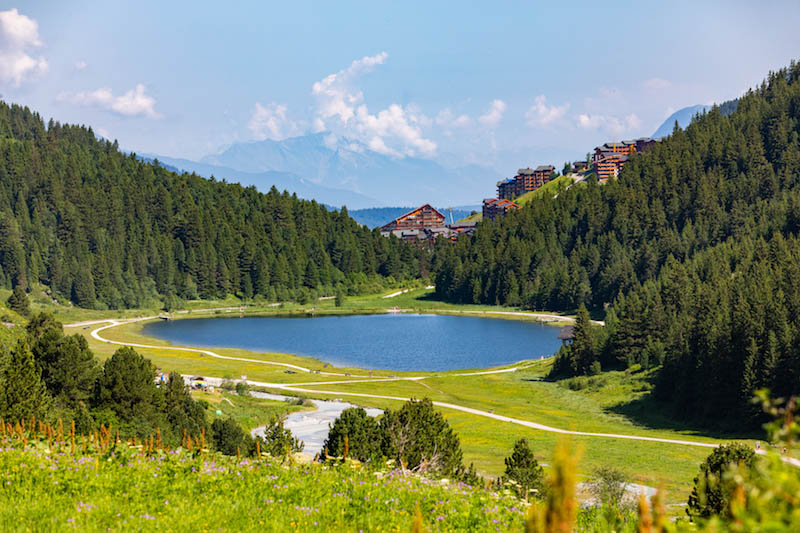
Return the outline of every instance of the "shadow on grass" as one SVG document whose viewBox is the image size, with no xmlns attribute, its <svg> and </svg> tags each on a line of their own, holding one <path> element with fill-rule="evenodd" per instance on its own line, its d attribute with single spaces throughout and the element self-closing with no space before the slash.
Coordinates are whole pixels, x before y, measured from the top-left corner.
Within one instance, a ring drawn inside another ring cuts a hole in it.
<svg viewBox="0 0 800 533">
<path fill-rule="evenodd" d="M 741 425 L 731 421 L 711 421 L 699 419 L 695 419 L 680 413 L 670 404 L 658 400 L 650 393 L 639 398 L 607 408 L 608 412 L 624 416 L 636 424 L 650 429 L 678 431 L 694 435 L 724 440 L 757 439 L 765 439 L 764 432 L 752 428 L 742 429 Z"/>
</svg>

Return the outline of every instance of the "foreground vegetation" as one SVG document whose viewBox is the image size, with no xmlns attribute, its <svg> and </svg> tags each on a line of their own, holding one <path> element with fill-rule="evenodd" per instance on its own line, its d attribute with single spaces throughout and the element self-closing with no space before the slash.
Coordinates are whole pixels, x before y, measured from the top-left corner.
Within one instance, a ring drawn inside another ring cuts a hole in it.
<svg viewBox="0 0 800 533">
<path fill-rule="evenodd" d="M 3 500 L 0 517 L 6 531 L 48 530 L 121 531 L 144 530 L 303 531 L 410 530 L 417 508 L 428 530 L 501 531 L 521 529 L 524 507 L 512 497 L 459 484 L 446 484 L 402 473 L 389 467 L 382 470 L 365 469 L 353 462 L 299 465 L 277 458 L 243 459 L 183 450 L 147 452 L 121 443 L 105 451 L 90 445 L 84 450 L 71 452 L 68 444 L 48 446 L 48 442 L 30 438 L 24 447 L 20 439 L 4 442 L 0 457 L 0 496 Z"/>
<path fill-rule="evenodd" d="M 172 450 L 149 441 L 142 445 L 121 442 L 105 427 L 87 438 L 33 420 L 19 424 L 0 423 L 0 517 L 7 531 L 52 530 L 118 531 L 168 529 L 249 531 L 253 530 L 376 531 L 471 531 L 586 532 L 793 531 L 800 527 L 800 470 L 782 462 L 777 455 L 757 459 L 749 449 L 734 446 L 716 449 L 702 465 L 689 500 L 690 519 L 669 520 L 661 492 L 650 499 L 640 495 L 637 503 L 627 495 L 619 478 L 605 472 L 596 484 L 597 506 L 579 509 L 576 494 L 578 451 L 564 441 L 557 446 L 546 482 L 525 441 L 518 441 L 506 463 L 505 479 L 493 490 L 414 475 L 393 461 L 364 463 L 348 458 L 346 437 L 344 456 L 304 465 L 295 464 L 292 455 L 281 458 L 260 452 L 250 458 L 222 456 L 191 445 Z M 773 416 L 779 417 L 770 429 L 775 438 L 791 448 L 800 431 L 794 419 L 794 403 L 764 401 Z M 368 419 L 360 415 L 359 422 L 345 422 L 351 432 Z M 369 444 L 367 440 L 353 440 L 357 447 Z"/>
</svg>

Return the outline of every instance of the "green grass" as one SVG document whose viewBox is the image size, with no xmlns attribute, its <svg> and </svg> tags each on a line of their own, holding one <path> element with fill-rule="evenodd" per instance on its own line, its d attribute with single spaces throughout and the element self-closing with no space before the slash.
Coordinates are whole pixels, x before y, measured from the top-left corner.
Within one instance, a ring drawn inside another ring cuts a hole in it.
<svg viewBox="0 0 800 533">
<path fill-rule="evenodd" d="M 217 389 L 212 393 L 198 390 L 192 391 L 192 397 L 196 400 L 201 400 L 207 402 L 208 406 L 206 413 L 209 421 L 219 418 L 232 418 L 247 431 L 268 423 L 275 417 L 282 418 L 286 415 L 293 412 L 314 409 L 313 404 L 306 402 L 299 404 L 290 403 L 285 401 L 261 399 L 250 396 L 243 396 L 222 390 Z"/>
<path fill-rule="evenodd" d="M 478 212 L 478 213 L 473 214 L 466 217 L 458 221 L 459 223 L 468 222 L 478 222 L 482 220 L 482 213 Z"/>
<path fill-rule="evenodd" d="M 205 453 L 194 455 L 186 451 L 156 452 L 149 456 L 120 443 L 112 453 L 90 450 L 71 453 L 68 446 L 48 448 L 47 442 L 31 441 L 24 449 L 18 439 L 4 441 L 0 447 L 0 520 L 4 531 L 169 531 L 409 531 L 418 507 L 427 531 L 522 531 L 524 505 L 512 497 L 458 484 L 445 484 L 386 469 L 377 472 L 354 464 L 324 465 L 290 465 L 275 459 L 241 459 Z"/>
<path fill-rule="evenodd" d="M 530 191 L 513 200 L 522 207 L 537 198 L 542 198 L 546 196 L 554 196 L 564 191 L 574 181 L 573 178 L 566 176 L 560 176 L 555 179 L 532 191 Z"/>
</svg>

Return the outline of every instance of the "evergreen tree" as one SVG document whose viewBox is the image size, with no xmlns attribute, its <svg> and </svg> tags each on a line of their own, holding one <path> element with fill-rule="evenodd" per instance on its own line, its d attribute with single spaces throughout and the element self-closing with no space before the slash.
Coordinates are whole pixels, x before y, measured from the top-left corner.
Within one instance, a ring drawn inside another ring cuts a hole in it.
<svg viewBox="0 0 800 533">
<path fill-rule="evenodd" d="M 331 427 L 327 438 L 323 446 L 330 456 L 343 456 L 345 452 L 345 437 L 347 437 L 348 456 L 363 462 L 368 461 L 380 455 L 381 451 L 381 440 L 379 423 L 372 417 L 368 416 L 365 410 L 359 407 L 344 409 Z"/>
<path fill-rule="evenodd" d="M 46 417 L 51 400 L 37 368 L 27 340 L 20 340 L 11 350 L 3 369 L 0 381 L 0 412 L 6 421 L 16 421 L 29 420 L 34 417 L 41 420 Z"/>
<path fill-rule="evenodd" d="M 13 290 L 7 301 L 8 307 L 22 316 L 26 317 L 30 315 L 30 304 L 27 295 L 22 287 L 18 285 Z"/>
<path fill-rule="evenodd" d="M 516 441 L 511 456 L 505 458 L 505 471 L 499 482 L 506 485 L 510 480 L 514 482 L 512 489 L 519 497 L 527 500 L 531 495 L 540 499 L 544 497 L 546 487 L 543 468 L 539 464 L 530 448 L 527 440 L 523 438 Z"/>
</svg>

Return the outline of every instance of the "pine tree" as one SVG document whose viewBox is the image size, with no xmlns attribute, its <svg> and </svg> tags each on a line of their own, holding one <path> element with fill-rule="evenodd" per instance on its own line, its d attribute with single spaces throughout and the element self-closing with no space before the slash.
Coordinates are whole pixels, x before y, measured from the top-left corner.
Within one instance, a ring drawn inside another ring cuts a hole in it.
<svg viewBox="0 0 800 533">
<path fill-rule="evenodd" d="M 30 306 L 29 301 L 24 289 L 21 286 L 17 285 L 13 290 L 7 301 L 8 307 L 22 316 L 26 317 L 30 315 Z"/>
<path fill-rule="evenodd" d="M 20 340 L 9 354 L 0 382 L 0 412 L 5 420 L 12 421 L 19 421 L 32 418 L 42 419 L 46 417 L 51 401 L 36 365 L 27 340 Z"/>
<path fill-rule="evenodd" d="M 592 325 L 589 313 L 585 306 L 581 305 L 578 310 L 573 331 L 573 341 L 569 348 L 570 357 L 572 362 L 572 369 L 575 374 L 587 374 L 594 362 L 598 360 L 596 335 Z"/>
</svg>

